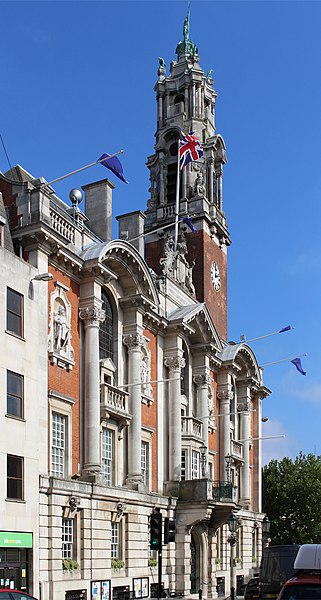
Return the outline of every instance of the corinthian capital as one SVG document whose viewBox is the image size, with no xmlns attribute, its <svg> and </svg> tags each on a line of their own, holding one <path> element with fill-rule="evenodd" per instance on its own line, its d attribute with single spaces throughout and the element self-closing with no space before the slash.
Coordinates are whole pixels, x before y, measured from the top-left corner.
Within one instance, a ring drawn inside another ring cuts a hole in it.
<svg viewBox="0 0 321 600">
<path fill-rule="evenodd" d="M 171 371 L 184 369 L 186 362 L 184 358 L 180 356 L 172 356 L 174 357 L 169 357 L 165 358 L 164 363 L 167 368 Z"/>
<path fill-rule="evenodd" d="M 105 320 L 105 311 L 99 307 L 94 305 L 85 307 L 79 309 L 79 317 L 85 324 L 85 326 L 90 325 L 94 326 L 99 327 L 99 324 Z"/>
<path fill-rule="evenodd" d="M 123 336 L 123 342 L 128 348 L 130 350 L 138 347 L 139 349 L 144 343 L 144 338 L 141 334 L 137 333 L 132 333 L 134 334 L 127 334 Z"/>
<path fill-rule="evenodd" d="M 213 381 L 211 376 L 209 374 L 205 373 L 203 374 L 199 374 L 195 376 L 194 376 L 193 380 L 197 387 L 207 387 L 211 385 L 212 381 Z"/>
<path fill-rule="evenodd" d="M 218 399 L 224 401 L 222 402 L 227 402 L 233 400 L 234 397 L 234 393 L 230 385 L 225 385 L 227 386 L 219 386 L 217 393 L 217 397 Z"/>
</svg>

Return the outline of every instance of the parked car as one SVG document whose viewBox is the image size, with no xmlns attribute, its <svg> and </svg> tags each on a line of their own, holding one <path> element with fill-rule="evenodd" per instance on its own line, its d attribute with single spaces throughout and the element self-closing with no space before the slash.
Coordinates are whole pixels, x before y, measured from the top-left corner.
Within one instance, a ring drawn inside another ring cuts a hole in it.
<svg viewBox="0 0 321 600">
<path fill-rule="evenodd" d="M 321 600 L 321 544 L 305 544 L 300 547 L 294 562 L 295 576 L 289 579 L 283 586 L 278 596 L 278 600 Z"/>
<path fill-rule="evenodd" d="M 252 578 L 247 582 L 244 593 L 244 600 L 255 600 L 259 598 L 259 579 L 259 577 Z"/>
<path fill-rule="evenodd" d="M 278 597 L 278 600 L 321 600 L 321 579 L 320 575 L 305 575 L 303 574 L 292 578 L 285 583 Z"/>
<path fill-rule="evenodd" d="M 32 596 L 25 592 L 17 590 L 5 588 L 0 588 L 0 600 L 37 600 L 36 598 Z"/>
</svg>

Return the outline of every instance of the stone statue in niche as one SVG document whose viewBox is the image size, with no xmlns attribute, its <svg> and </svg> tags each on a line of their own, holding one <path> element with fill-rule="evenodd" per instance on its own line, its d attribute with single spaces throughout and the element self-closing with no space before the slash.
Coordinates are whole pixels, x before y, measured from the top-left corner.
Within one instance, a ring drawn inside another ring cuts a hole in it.
<svg viewBox="0 0 321 600">
<path fill-rule="evenodd" d="M 57 365 L 71 371 L 74 364 L 74 351 L 71 342 L 72 338 L 71 325 L 71 314 L 72 308 L 67 296 L 68 289 L 64 285 L 57 282 L 55 290 L 50 295 L 50 320 L 48 344 L 48 349 L 49 359 L 52 364 Z"/>
<path fill-rule="evenodd" d="M 194 192 L 197 196 L 201 196 L 204 195 L 205 191 L 204 180 L 202 171 L 199 171 L 196 178 L 194 188 Z"/>
<path fill-rule="evenodd" d="M 171 234 L 168 234 L 165 241 L 164 250 L 164 257 L 160 259 L 160 264 L 163 275 L 172 275 L 174 270 L 174 262 L 177 255 L 175 248 L 174 240 Z"/>
<path fill-rule="evenodd" d="M 195 260 L 193 260 L 191 264 L 187 265 L 185 279 L 185 284 L 187 288 L 192 294 L 193 295 L 195 295 L 195 287 L 194 287 L 192 275 L 195 264 Z"/>
<path fill-rule="evenodd" d="M 142 357 L 140 367 L 140 374 L 142 394 L 146 397 L 151 400 L 153 395 L 152 387 L 150 383 L 151 378 L 150 355 L 148 348 L 144 348 L 142 353 Z"/>
<path fill-rule="evenodd" d="M 57 313 L 54 313 L 53 319 L 54 333 L 54 350 L 59 352 L 65 350 L 69 342 L 70 336 L 70 328 L 67 322 L 66 313 L 66 309 L 61 303 L 58 307 Z"/>
</svg>

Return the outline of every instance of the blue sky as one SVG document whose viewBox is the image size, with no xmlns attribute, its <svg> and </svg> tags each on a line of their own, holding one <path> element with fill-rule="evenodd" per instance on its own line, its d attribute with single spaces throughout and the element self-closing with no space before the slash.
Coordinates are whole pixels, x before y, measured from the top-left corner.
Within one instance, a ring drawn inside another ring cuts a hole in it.
<svg viewBox="0 0 321 600">
<path fill-rule="evenodd" d="M 321 237 L 319 232 L 321 220 L 320 118 L 321 96 L 320 64 L 321 54 L 321 2 L 191 0 L 191 37 L 199 49 L 200 63 L 205 72 L 213 68 L 214 85 L 217 92 L 216 129 L 225 138 L 228 161 L 224 174 L 224 207 L 232 239 L 229 255 L 229 339 L 237 342 L 243 333 L 248 339 L 278 330 L 290 324 L 296 327 L 293 331 L 254 342 L 252 346 L 261 364 L 308 353 L 301 359 L 308 376 L 301 376 L 289 361 L 264 368 L 264 383 L 274 392 L 264 403 L 263 413 L 270 418 L 263 426 L 264 436 L 287 436 L 263 442 L 264 461 L 311 452 L 321 453 L 321 380 L 320 357 L 321 323 Z M 188 8 L 185 0 L 110 1 L 96 2 L 0 2 L 1 23 L 0 50 L 1 61 L 0 130 L 11 164 L 19 163 L 36 177 L 42 176 L 49 180 L 96 160 L 102 152 L 125 151 L 122 159 L 125 175 L 131 185 L 115 181 L 113 214 L 146 208 L 149 183 L 145 160 L 153 151 L 156 122 L 156 103 L 153 88 L 157 77 L 158 57 L 163 57 L 167 65 L 176 58 L 175 48 L 182 35 L 182 24 Z M 67 201 L 70 189 L 107 176 L 104 167 L 98 166 L 55 185 L 56 193 Z M 9 169 L 5 153 L 0 145 L 0 171 Z"/>
</svg>

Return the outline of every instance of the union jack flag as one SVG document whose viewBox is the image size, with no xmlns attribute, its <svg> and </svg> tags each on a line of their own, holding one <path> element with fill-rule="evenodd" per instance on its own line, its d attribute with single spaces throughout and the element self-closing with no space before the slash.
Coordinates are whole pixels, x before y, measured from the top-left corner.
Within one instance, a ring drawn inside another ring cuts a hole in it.
<svg viewBox="0 0 321 600">
<path fill-rule="evenodd" d="M 189 162 L 198 160 L 199 158 L 203 156 L 203 148 L 200 141 L 194 133 L 195 132 L 190 132 L 189 134 L 185 134 L 183 138 L 179 142 L 180 169 L 183 169 Z"/>
</svg>

